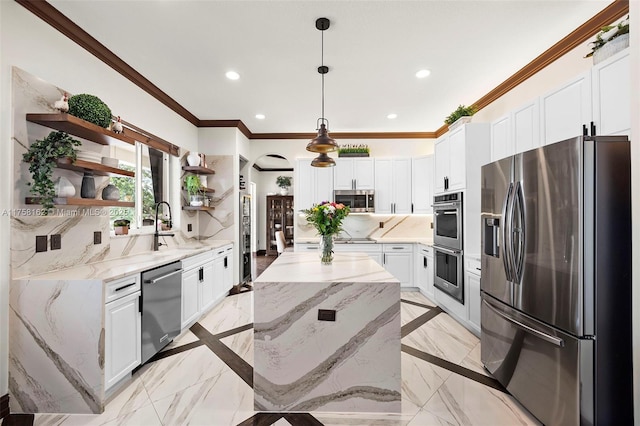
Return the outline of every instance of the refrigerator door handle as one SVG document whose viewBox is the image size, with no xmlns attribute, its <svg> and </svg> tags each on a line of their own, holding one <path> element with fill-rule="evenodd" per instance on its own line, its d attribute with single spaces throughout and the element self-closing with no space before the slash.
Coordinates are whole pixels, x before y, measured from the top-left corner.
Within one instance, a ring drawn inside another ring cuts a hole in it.
<svg viewBox="0 0 640 426">
<path fill-rule="evenodd" d="M 529 333 L 539 338 L 556 346 L 561 347 L 565 346 L 564 340 L 547 334 L 527 325 L 520 322 L 510 317 L 494 307 L 485 299 L 483 303 L 497 315 L 524 331 Z"/>
<path fill-rule="evenodd" d="M 518 239 L 517 255 L 516 257 L 515 247 L 512 247 L 512 253 L 514 277 L 514 282 L 519 283 L 522 281 L 524 257 L 524 250 L 526 234 L 525 221 L 524 202 L 521 182 L 517 181 L 515 185 L 513 207 L 514 214 L 518 214 L 519 223 L 519 227 L 511 232 L 519 234 Z"/>
<path fill-rule="evenodd" d="M 502 236 L 503 258 L 503 263 L 505 271 L 505 276 L 508 281 L 513 281 L 513 277 L 511 271 L 511 246 L 510 242 L 511 232 L 511 218 L 512 214 L 511 203 L 514 185 L 510 182 L 503 206 L 502 216 L 503 218 Z"/>
</svg>

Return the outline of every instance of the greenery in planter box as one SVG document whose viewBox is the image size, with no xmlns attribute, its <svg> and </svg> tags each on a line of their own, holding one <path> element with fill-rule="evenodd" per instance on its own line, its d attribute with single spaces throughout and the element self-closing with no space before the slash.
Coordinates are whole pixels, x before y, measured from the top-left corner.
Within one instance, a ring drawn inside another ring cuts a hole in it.
<svg viewBox="0 0 640 426">
<path fill-rule="evenodd" d="M 448 117 L 445 118 L 445 123 L 448 125 L 455 123 L 458 119 L 464 116 L 471 116 L 475 114 L 477 110 L 473 105 L 469 106 L 459 105 L 457 109 L 451 113 Z"/>
<path fill-rule="evenodd" d="M 76 151 L 75 147 L 81 145 L 81 142 L 70 137 L 67 133 L 60 131 L 53 131 L 44 140 L 36 140 L 23 155 L 23 161 L 30 164 L 29 169 L 32 175 L 33 182 L 27 184 L 31 186 L 31 192 L 35 195 L 41 197 L 41 203 L 44 209 L 45 216 L 54 207 L 53 200 L 55 196 L 55 185 L 52 179 L 53 170 L 56 165 L 56 160 L 62 158 L 69 157 L 73 163 L 76 159 Z"/>
<path fill-rule="evenodd" d="M 370 149 L 367 145 L 361 144 L 359 145 L 344 145 L 340 146 L 338 150 L 338 154 L 368 154 L 370 153 Z"/>
<path fill-rule="evenodd" d="M 70 97 L 68 101 L 69 107 L 68 113 L 79 118 L 97 125 L 104 128 L 108 128 L 112 119 L 111 111 L 108 106 L 97 97 L 89 94 L 78 94 Z"/>
<path fill-rule="evenodd" d="M 276 180 L 276 182 L 277 186 L 283 189 L 288 189 L 291 185 L 291 177 L 287 176 L 278 176 Z"/>
<path fill-rule="evenodd" d="M 118 219 L 113 222 L 114 227 L 126 226 L 127 228 L 130 224 L 130 221 L 127 219 Z"/>
<path fill-rule="evenodd" d="M 622 35 L 629 33 L 629 15 L 626 18 L 616 25 L 613 25 L 601 27 L 601 31 L 596 35 L 596 40 L 590 43 L 592 46 L 592 51 L 584 57 L 586 58 L 592 57 L 595 52 L 602 47 L 608 42 Z"/>
</svg>

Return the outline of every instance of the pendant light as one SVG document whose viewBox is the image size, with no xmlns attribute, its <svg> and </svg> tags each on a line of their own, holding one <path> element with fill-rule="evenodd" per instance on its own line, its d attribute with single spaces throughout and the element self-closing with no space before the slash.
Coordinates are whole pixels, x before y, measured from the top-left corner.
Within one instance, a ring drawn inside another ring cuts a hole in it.
<svg viewBox="0 0 640 426">
<path fill-rule="evenodd" d="M 318 70 L 322 77 L 322 93 L 321 112 L 322 116 L 317 120 L 317 127 L 318 133 L 316 137 L 310 141 L 306 148 L 310 152 L 321 153 L 317 158 L 313 160 L 311 165 L 315 167 L 330 167 L 335 165 L 335 161 L 328 156 L 327 153 L 337 150 L 338 146 L 334 139 L 329 136 L 327 127 L 328 121 L 324 116 L 324 75 L 330 71 L 328 67 L 324 65 L 323 56 L 324 47 L 323 38 L 324 31 L 330 27 L 330 21 L 326 18 L 318 18 L 315 24 L 317 29 L 321 31 L 321 65 Z"/>
</svg>

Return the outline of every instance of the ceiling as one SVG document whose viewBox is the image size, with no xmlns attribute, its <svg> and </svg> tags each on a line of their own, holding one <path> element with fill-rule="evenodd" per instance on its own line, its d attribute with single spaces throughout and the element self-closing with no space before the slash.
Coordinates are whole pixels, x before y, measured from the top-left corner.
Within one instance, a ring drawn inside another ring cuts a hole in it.
<svg viewBox="0 0 640 426">
<path fill-rule="evenodd" d="M 313 132 L 321 112 L 321 78 L 317 71 L 321 61 L 321 32 L 315 28 L 315 19 L 325 16 L 331 20 L 331 27 L 324 32 L 324 63 L 331 69 L 325 77 L 325 113 L 331 132 L 424 132 L 438 129 L 447 115 L 459 105 L 473 103 L 609 4 L 609 0 L 528 1 L 524 0 L 492 1 L 427 0 L 349 1 L 240 1 L 134 0 L 124 1 L 48 0 L 52 5 L 201 120 L 242 120 L 253 133 L 282 133 Z M 241 79 L 233 81 L 224 76 L 229 69 L 238 72 Z M 419 79 L 414 74 L 421 69 L 430 69 L 430 77 Z M 255 119 L 255 114 L 265 114 L 264 120 Z M 398 114 L 396 119 L 387 119 L 389 113 Z"/>
</svg>

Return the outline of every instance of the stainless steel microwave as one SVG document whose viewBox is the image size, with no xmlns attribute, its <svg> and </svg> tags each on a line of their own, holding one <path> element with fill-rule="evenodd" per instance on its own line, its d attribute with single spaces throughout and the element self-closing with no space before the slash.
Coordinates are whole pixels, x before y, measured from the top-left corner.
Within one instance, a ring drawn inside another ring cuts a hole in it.
<svg viewBox="0 0 640 426">
<path fill-rule="evenodd" d="M 375 213 L 375 198 L 373 190 L 334 190 L 334 200 L 336 203 L 340 203 L 350 207 L 351 212 L 360 212 Z"/>
</svg>

